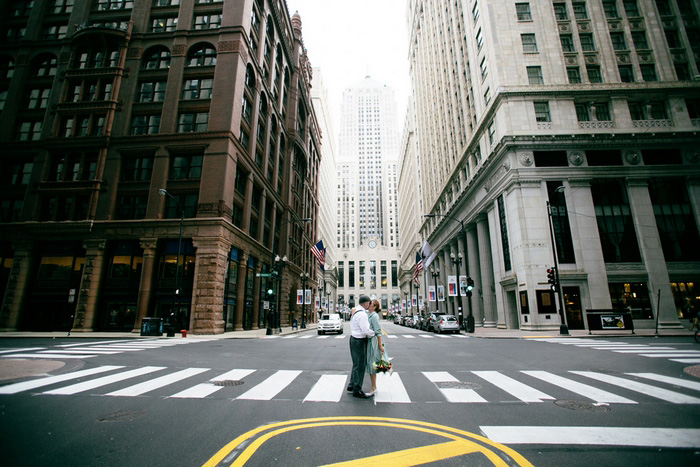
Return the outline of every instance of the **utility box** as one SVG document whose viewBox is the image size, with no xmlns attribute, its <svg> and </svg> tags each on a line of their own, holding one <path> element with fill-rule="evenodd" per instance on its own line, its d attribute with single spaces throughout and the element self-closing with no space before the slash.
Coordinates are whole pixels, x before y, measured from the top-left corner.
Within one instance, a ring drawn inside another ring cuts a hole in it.
<svg viewBox="0 0 700 467">
<path fill-rule="evenodd" d="M 161 318 L 151 317 L 144 317 L 142 320 L 140 336 L 162 336 L 163 332 L 163 322 Z"/>
</svg>

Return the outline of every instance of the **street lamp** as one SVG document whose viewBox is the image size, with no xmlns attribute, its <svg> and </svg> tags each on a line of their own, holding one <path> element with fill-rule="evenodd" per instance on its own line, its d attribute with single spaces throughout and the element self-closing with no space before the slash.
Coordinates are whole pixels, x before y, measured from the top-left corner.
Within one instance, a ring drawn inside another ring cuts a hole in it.
<svg viewBox="0 0 700 467">
<path fill-rule="evenodd" d="M 272 335 L 275 328 L 276 328 L 278 333 L 281 333 L 281 302 L 280 304 L 281 296 L 282 273 L 287 264 L 288 260 L 286 255 L 282 257 L 276 255 L 274 259 L 274 264 L 277 281 L 277 291 L 276 289 L 277 301 L 276 310 L 275 314 L 268 319 L 267 335 Z"/>
<path fill-rule="evenodd" d="M 300 281 L 301 279 L 303 297 L 302 302 L 302 321 L 301 328 L 304 329 L 306 328 L 306 319 L 305 321 L 306 313 L 306 285 L 309 279 L 309 274 L 306 272 L 302 272 L 300 275 Z"/>
<path fill-rule="evenodd" d="M 436 313 L 440 313 L 439 312 L 438 289 L 437 280 L 440 274 L 439 271 L 434 270 L 434 268 L 430 267 L 430 273 L 434 280 L 435 290 L 435 304 L 436 302 L 435 309 Z"/>
<path fill-rule="evenodd" d="M 450 255 L 451 261 L 456 267 L 457 279 L 458 312 L 460 328 L 462 327 L 464 323 L 462 309 L 461 293 L 460 270 L 460 264 L 463 258 L 461 251 L 456 256 L 453 251 Z M 469 313 L 466 324 L 466 328 L 465 328 L 468 333 L 474 333 L 474 320 L 471 307 L 470 305 Z M 471 300 L 470 303 L 471 306 Z"/>
<path fill-rule="evenodd" d="M 552 219 L 552 208 L 548 199 L 546 203 L 548 214 L 549 225 L 552 244 L 554 266 L 553 267 L 554 271 L 555 289 L 554 291 L 558 300 L 561 319 L 560 332 L 561 335 L 569 335 L 567 324 L 566 325 L 565 311 L 563 303 L 562 290 L 559 277 L 559 271 L 557 250 Z M 564 191 L 564 186 L 558 186 L 555 191 L 556 193 L 560 193 Z"/>
<path fill-rule="evenodd" d="M 408 314 L 409 303 L 408 300 L 408 291 L 404 290 L 405 302 L 405 306 L 404 311 L 405 309 L 405 314 Z"/>
<path fill-rule="evenodd" d="M 181 213 L 179 229 L 179 235 L 177 256 L 175 274 L 175 286 L 172 301 L 172 307 L 170 316 L 169 327 L 167 333 L 167 337 L 174 337 L 174 330 L 175 326 L 173 321 L 175 318 L 174 310 L 175 310 L 176 295 L 178 299 L 177 304 L 179 309 L 179 276 L 180 260 L 182 239 L 183 235 L 184 213 L 184 209 L 178 198 L 169 193 L 166 189 L 159 189 L 158 192 L 160 196 L 165 196 L 169 197 L 175 201 Z"/>
<path fill-rule="evenodd" d="M 328 288 L 328 282 L 326 281 L 324 281 L 324 288 L 326 292 L 327 306 L 327 313 L 330 314 L 330 297 L 332 292 L 331 291 L 329 286 Z"/>
</svg>

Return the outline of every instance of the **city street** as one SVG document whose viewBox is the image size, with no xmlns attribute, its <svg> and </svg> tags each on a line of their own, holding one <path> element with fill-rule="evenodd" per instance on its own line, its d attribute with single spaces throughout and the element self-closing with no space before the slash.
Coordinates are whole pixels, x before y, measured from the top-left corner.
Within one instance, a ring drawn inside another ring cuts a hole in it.
<svg viewBox="0 0 700 467">
<path fill-rule="evenodd" d="M 588 466 L 697 465 L 700 460 L 700 346 L 690 337 L 568 337 L 550 336 L 504 339 L 481 338 L 465 334 L 441 336 L 381 321 L 395 372 L 378 376 L 379 394 L 372 400 L 355 399 L 345 389 L 351 369 L 348 322 L 342 335 L 318 335 L 314 328 L 291 334 L 239 339 L 201 337 L 173 338 L 0 338 L 0 430 L 5 465 L 156 466 L 247 465 L 256 466 L 374 465 L 485 465 Z"/>
</svg>

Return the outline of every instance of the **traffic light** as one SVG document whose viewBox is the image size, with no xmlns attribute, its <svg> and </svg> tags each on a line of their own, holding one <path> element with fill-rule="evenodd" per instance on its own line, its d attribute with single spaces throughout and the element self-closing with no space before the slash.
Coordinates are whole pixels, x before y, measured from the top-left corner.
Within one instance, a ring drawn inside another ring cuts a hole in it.
<svg viewBox="0 0 700 467">
<path fill-rule="evenodd" d="M 267 290 L 267 294 L 268 296 L 272 296 L 274 293 L 274 291 L 272 287 L 269 287 Z"/>
<path fill-rule="evenodd" d="M 467 286 L 466 290 L 467 292 L 467 296 L 471 297 L 474 286 L 474 282 L 472 278 L 468 276 L 467 281 Z"/>
<path fill-rule="evenodd" d="M 557 291 L 558 286 L 557 282 L 556 273 L 556 268 L 554 267 L 550 267 L 552 268 L 547 269 L 547 274 L 548 282 L 550 286 L 553 291 Z"/>
</svg>

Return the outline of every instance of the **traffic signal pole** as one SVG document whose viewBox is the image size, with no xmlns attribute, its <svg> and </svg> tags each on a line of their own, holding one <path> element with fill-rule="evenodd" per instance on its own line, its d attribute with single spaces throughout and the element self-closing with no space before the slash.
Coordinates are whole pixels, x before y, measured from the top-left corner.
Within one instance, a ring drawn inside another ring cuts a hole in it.
<svg viewBox="0 0 700 467">
<path fill-rule="evenodd" d="M 554 265 L 552 269 L 553 269 L 555 283 L 553 286 L 554 290 L 553 291 L 557 296 L 559 307 L 561 321 L 560 330 L 560 335 L 569 335 L 568 327 L 566 323 L 565 312 L 559 276 L 559 271 L 556 245 L 552 220 L 552 209 L 549 201 L 546 202 L 552 245 Z"/>
</svg>

